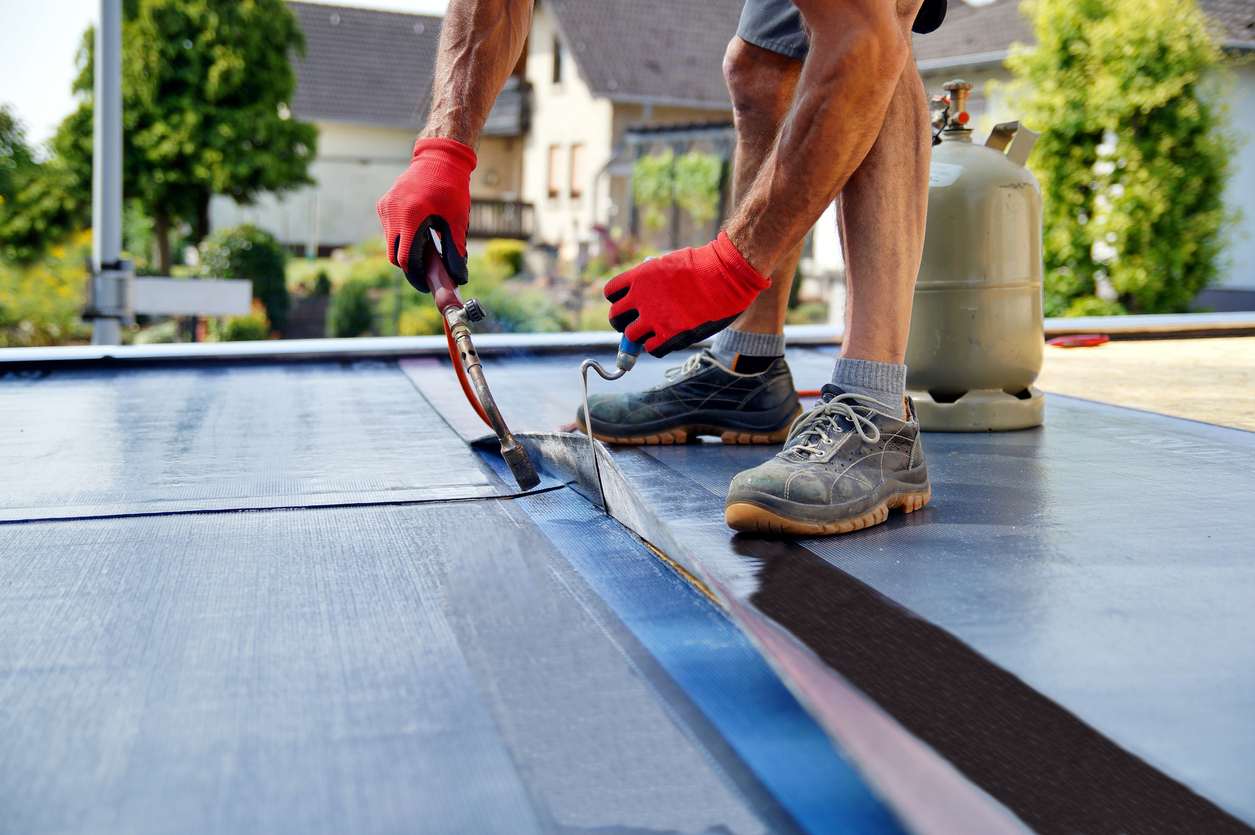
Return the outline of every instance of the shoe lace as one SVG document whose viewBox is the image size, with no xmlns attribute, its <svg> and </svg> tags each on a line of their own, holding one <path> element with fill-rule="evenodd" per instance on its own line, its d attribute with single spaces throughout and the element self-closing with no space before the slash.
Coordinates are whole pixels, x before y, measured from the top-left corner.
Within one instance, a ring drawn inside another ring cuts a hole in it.
<svg viewBox="0 0 1255 835">
<path fill-rule="evenodd" d="M 669 382 L 686 377 L 700 369 L 705 364 L 706 358 L 704 352 L 699 352 L 689 357 L 685 362 L 678 366 L 665 370 L 664 375 Z"/>
<path fill-rule="evenodd" d="M 826 402 L 819 403 L 811 410 L 798 417 L 790 428 L 786 449 L 805 457 L 818 457 L 842 434 L 847 431 L 841 424 L 842 419 L 867 443 L 876 443 L 881 437 L 880 430 L 873 421 L 870 412 L 877 406 L 874 400 L 846 392 Z"/>
</svg>

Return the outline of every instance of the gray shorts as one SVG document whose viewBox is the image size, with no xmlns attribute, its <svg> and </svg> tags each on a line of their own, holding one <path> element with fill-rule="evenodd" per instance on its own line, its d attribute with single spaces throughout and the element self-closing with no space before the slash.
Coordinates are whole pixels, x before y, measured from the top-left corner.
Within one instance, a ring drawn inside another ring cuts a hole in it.
<svg viewBox="0 0 1255 835">
<path fill-rule="evenodd" d="M 809 49 L 809 39 L 804 30 L 800 12 L 791 0 L 746 0 L 738 27 L 737 35 L 747 42 L 772 52 L 803 61 Z"/>
</svg>

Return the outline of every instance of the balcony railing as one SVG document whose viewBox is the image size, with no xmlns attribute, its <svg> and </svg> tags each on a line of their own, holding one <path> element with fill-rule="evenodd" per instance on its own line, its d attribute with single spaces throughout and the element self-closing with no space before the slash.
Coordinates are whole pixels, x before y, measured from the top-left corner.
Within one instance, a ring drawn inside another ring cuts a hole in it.
<svg viewBox="0 0 1255 835">
<path fill-rule="evenodd" d="M 534 208 L 532 204 L 519 201 L 480 199 L 472 199 L 468 237 L 475 238 L 509 238 L 525 240 L 530 239 L 534 230 Z"/>
<path fill-rule="evenodd" d="M 519 137 L 526 134 L 530 125 L 531 97 L 531 86 L 527 81 L 516 76 L 512 76 L 508 80 L 504 88 L 497 98 L 488 116 L 481 133 L 485 136 L 510 137 Z"/>
</svg>

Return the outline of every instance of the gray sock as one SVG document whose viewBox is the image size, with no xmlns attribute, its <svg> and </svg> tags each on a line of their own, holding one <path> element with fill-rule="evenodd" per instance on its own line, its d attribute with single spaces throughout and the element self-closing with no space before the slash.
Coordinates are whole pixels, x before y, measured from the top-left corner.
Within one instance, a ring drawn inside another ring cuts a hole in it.
<svg viewBox="0 0 1255 835">
<path fill-rule="evenodd" d="M 727 328 L 719 333 L 714 339 L 711 350 L 718 360 L 732 370 L 744 373 L 755 373 L 765 370 L 770 360 L 785 355 L 785 336 L 779 333 L 757 333 Z"/>
<path fill-rule="evenodd" d="M 897 415 L 902 414 L 907 370 L 906 365 L 840 357 L 836 360 L 831 382 L 845 392 L 872 398 L 882 405 L 888 414 Z"/>
</svg>

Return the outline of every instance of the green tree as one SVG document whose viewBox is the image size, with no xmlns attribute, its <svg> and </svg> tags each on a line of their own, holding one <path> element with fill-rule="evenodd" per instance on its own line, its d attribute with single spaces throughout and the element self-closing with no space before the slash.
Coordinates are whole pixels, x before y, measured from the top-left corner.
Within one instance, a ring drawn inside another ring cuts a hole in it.
<svg viewBox="0 0 1255 835">
<path fill-rule="evenodd" d="M 242 225 L 217 231 L 203 242 L 200 249 L 201 274 L 208 277 L 250 279 L 253 284 L 253 297 L 263 305 L 266 317 L 275 330 L 282 333 L 286 327 L 290 303 L 290 296 L 285 280 L 287 254 L 280 243 L 270 234 L 254 226 Z"/>
<path fill-rule="evenodd" d="M 641 157 L 635 162 L 633 170 L 633 196 L 641 212 L 646 227 L 655 230 L 663 228 L 668 220 L 667 211 L 674 202 L 699 226 L 710 222 L 717 215 L 722 175 L 722 160 L 716 155 L 696 150 L 690 150 L 678 156 L 669 148 L 662 151 Z"/>
<path fill-rule="evenodd" d="M 316 128 L 291 118 L 289 106 L 296 84 L 289 56 L 304 51 L 303 35 L 284 0 L 133 0 L 127 3 L 123 26 L 124 193 L 139 200 L 153 220 L 161 271 L 171 268 L 170 233 L 177 224 L 188 223 L 197 241 L 208 234 L 210 197 L 220 193 L 248 205 L 264 192 L 281 192 L 310 183 L 308 168 L 316 150 Z M 62 126 L 52 144 L 71 172 L 90 181 L 93 53 L 90 31 L 80 52 L 80 73 L 74 85 L 80 104 Z"/>
<path fill-rule="evenodd" d="M 20 186 L 24 184 L 36 167 L 33 151 L 27 142 L 23 127 L 13 114 L 9 105 L 0 103 L 0 208 L 10 201 Z"/>
<path fill-rule="evenodd" d="M 655 230 L 663 228 L 667 221 L 666 211 L 673 201 L 675 196 L 674 169 L 675 154 L 669 149 L 640 157 L 634 164 L 632 178 L 633 195 L 646 228 Z"/>
<path fill-rule="evenodd" d="M 90 208 L 90 166 L 87 172 L 87 198 L 80 197 L 78 191 L 82 185 L 64 161 L 55 157 L 45 162 L 38 162 L 22 128 L 7 106 L 0 106 L 0 259 L 19 264 L 29 264 L 45 251 L 50 243 L 64 241 L 72 230 L 85 226 Z"/>
<path fill-rule="evenodd" d="M 1016 48 L 1008 62 L 1024 95 L 1025 121 L 1043 131 L 1030 163 L 1043 188 L 1045 219 L 1046 308 L 1049 315 L 1101 311 L 1168 312 L 1186 310 L 1194 296 L 1216 277 L 1225 240 L 1226 215 L 1222 197 L 1233 147 L 1214 93 L 1223 59 L 1194 0 L 1032 0 L 1026 4 L 1038 43 L 1034 48 Z"/>
<path fill-rule="evenodd" d="M 356 278 L 347 281 L 333 294 L 328 311 L 328 330 L 333 337 L 346 338 L 357 337 L 369 334 L 373 327 L 374 316 L 370 296 L 372 287 L 368 280 Z"/>
<path fill-rule="evenodd" d="M 698 226 L 703 225 L 715 219 L 718 209 L 722 171 L 722 160 L 714 154 L 694 150 L 690 150 L 676 159 L 674 169 L 676 201 Z"/>
</svg>

